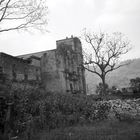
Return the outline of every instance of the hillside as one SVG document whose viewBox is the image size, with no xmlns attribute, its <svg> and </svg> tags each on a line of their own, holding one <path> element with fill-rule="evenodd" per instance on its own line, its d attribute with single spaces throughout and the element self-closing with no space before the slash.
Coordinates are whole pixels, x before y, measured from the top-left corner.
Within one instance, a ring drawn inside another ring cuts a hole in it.
<svg viewBox="0 0 140 140">
<path fill-rule="evenodd" d="M 106 80 L 109 86 L 113 86 L 114 85 L 118 87 L 118 88 L 125 87 L 129 85 L 129 81 L 131 78 L 140 77 L 140 58 L 138 59 L 128 60 L 126 61 L 130 61 L 130 64 L 122 67 L 114 71 L 109 74 L 108 75 Z M 88 88 L 88 89 L 90 93 L 95 93 L 96 85 L 100 82 L 100 78 L 98 78 L 98 76 L 94 74 L 87 71 L 86 72 L 86 81 Z M 121 63 L 123 63 L 127 62 L 125 61 L 123 62 Z"/>
</svg>

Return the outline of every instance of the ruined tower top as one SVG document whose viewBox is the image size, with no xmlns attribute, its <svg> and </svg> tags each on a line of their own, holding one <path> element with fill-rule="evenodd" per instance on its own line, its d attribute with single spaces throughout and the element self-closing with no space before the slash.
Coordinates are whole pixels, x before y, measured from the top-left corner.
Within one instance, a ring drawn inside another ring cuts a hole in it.
<svg viewBox="0 0 140 140">
<path fill-rule="evenodd" d="M 78 51 L 82 51 L 82 47 L 80 39 L 76 37 L 71 36 L 70 38 L 66 37 L 66 39 L 64 39 L 56 41 L 57 49 L 61 47 L 62 46 L 66 46 L 64 47 L 71 46 L 73 50 L 77 52 Z"/>
</svg>

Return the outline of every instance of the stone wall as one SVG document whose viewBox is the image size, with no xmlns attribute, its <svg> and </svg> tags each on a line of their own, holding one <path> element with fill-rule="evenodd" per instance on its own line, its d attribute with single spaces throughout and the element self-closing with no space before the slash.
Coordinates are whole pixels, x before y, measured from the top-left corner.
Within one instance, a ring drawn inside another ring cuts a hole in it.
<svg viewBox="0 0 140 140">
<path fill-rule="evenodd" d="M 12 56 L 4 53 L 0 53 L 0 68 L 2 68 L 3 72 L 7 74 L 9 79 L 16 81 L 41 81 L 43 85 L 47 92 L 68 93 L 81 93 L 86 94 L 85 72 L 83 68 L 82 67 L 83 60 L 81 43 L 79 39 L 75 37 L 70 37 L 72 38 L 67 38 L 56 42 L 57 48 L 54 50 L 46 51 L 35 53 L 23 55 L 15 57 Z"/>
<path fill-rule="evenodd" d="M 46 91 L 55 92 L 67 93 L 65 92 L 73 93 L 77 93 L 79 92 L 86 93 L 85 82 L 84 70 L 82 68 L 83 57 L 82 56 L 82 48 L 80 40 L 77 38 L 70 38 L 58 41 L 57 42 L 57 49 L 55 50 L 46 52 L 41 59 L 41 69 L 43 82 L 46 89 Z"/>
<path fill-rule="evenodd" d="M 12 56 L 4 53 L 0 53 L 0 67 L 2 68 L 3 72 L 3 73 L 7 74 L 8 78 L 11 80 L 21 81 L 25 80 L 29 81 L 32 80 L 40 80 L 40 67 L 35 67 L 37 66 L 30 65 L 28 61 L 18 58 Z"/>
<path fill-rule="evenodd" d="M 75 37 L 76 38 L 71 37 L 73 38 L 68 38 L 63 40 L 57 41 L 57 50 L 59 54 L 60 55 L 63 62 L 62 64 L 64 69 L 65 79 L 67 90 L 67 92 L 80 92 L 86 93 L 85 80 L 84 69 L 82 67 L 83 59 L 82 52 L 82 48 L 81 43 L 79 39 Z"/>
<path fill-rule="evenodd" d="M 63 88 L 62 85 L 66 83 L 63 83 L 60 77 L 61 77 L 60 71 L 59 70 L 57 66 L 57 61 L 56 50 L 52 50 L 54 51 L 49 51 L 44 54 L 41 60 L 41 76 L 42 82 L 46 90 L 46 91 L 51 92 L 63 92 Z"/>
</svg>

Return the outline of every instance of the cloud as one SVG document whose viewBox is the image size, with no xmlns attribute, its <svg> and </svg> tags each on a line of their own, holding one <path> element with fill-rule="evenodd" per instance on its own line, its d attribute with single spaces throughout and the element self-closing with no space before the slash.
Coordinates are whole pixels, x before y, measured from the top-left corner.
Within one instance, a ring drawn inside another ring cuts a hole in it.
<svg viewBox="0 0 140 140">
<path fill-rule="evenodd" d="M 73 34 L 78 36 L 84 27 L 99 31 L 99 29 L 110 32 L 114 31 L 118 31 L 122 32 L 127 35 L 136 47 L 135 52 L 133 55 L 137 54 L 140 50 L 139 48 L 140 44 L 139 38 L 140 34 L 140 27 L 139 29 L 140 21 L 140 10 L 139 6 L 140 4 L 140 0 L 47 0 L 48 4 L 49 12 L 48 19 L 49 17 L 49 24 L 48 29 L 50 32 L 49 34 L 41 35 L 40 34 L 34 35 L 24 35 L 12 33 L 6 33 L 6 35 L 1 35 L 0 42 L 0 47 L 2 51 L 11 52 L 9 53 L 16 54 L 27 53 L 54 48 L 56 40 L 64 38 Z"/>
<path fill-rule="evenodd" d="M 55 49 L 56 47 L 56 39 L 53 35 L 48 33 L 44 34 L 31 34 L 33 35 L 26 33 L 21 33 L 19 34 L 15 32 L 13 33 L 12 31 L 10 34 L 10 32 L 7 34 L 3 34 L 1 39 L 0 40 L 0 51 L 3 52 L 13 55 L 28 54 L 26 53 L 37 52 L 46 50 Z"/>
<path fill-rule="evenodd" d="M 108 27 L 106 28 L 113 26 L 111 27 L 116 26 L 114 27 L 121 26 L 119 27 L 123 26 L 124 23 L 129 25 L 130 27 L 130 25 L 127 21 L 133 20 L 138 18 L 139 16 L 140 11 L 139 4 L 140 6 L 140 1 L 136 0 L 133 1 L 133 5 L 132 2 L 132 0 L 106 0 L 106 2 L 102 11 L 102 12 L 97 18 L 95 22 L 95 25 L 99 25 L 100 23 L 104 28 Z"/>
</svg>

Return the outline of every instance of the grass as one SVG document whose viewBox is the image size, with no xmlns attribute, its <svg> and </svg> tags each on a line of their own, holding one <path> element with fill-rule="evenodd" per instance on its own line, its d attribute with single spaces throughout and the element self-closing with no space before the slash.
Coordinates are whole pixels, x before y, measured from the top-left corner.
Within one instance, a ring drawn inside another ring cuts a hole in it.
<svg viewBox="0 0 140 140">
<path fill-rule="evenodd" d="M 105 121 L 101 122 L 97 122 L 91 125 L 91 124 L 80 126 L 76 126 L 65 128 L 56 129 L 49 132 L 43 131 L 34 136 L 33 140 L 140 140 L 140 123 L 136 122 L 130 123 L 132 124 L 125 122 L 116 122 L 108 121 Z"/>
</svg>

